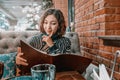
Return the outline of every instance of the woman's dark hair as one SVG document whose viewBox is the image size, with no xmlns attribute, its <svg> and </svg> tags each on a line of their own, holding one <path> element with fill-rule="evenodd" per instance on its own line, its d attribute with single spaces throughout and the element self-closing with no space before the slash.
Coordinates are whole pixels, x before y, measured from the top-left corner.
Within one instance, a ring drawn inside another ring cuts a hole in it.
<svg viewBox="0 0 120 80">
<path fill-rule="evenodd" d="M 64 35 L 66 29 L 65 20 L 63 14 L 60 10 L 56 9 L 48 9 L 43 15 L 41 18 L 40 27 L 40 31 L 43 33 L 45 33 L 45 31 L 43 27 L 43 25 L 45 18 L 49 15 L 54 15 L 56 18 L 58 22 L 58 29 L 56 33 L 56 34 L 60 36 Z"/>
</svg>

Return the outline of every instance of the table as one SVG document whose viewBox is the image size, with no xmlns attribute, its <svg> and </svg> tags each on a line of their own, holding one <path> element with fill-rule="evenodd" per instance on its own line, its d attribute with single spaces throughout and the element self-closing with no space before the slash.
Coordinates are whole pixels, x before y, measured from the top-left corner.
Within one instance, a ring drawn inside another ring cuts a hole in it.
<svg viewBox="0 0 120 80">
<path fill-rule="evenodd" d="M 80 74 L 76 71 L 68 71 L 66 72 L 62 72 L 56 73 L 56 77 L 55 80 L 85 80 L 85 78 Z"/>
<path fill-rule="evenodd" d="M 55 80 L 85 80 L 85 78 L 80 74 L 76 71 L 67 71 L 65 72 L 60 72 L 56 73 L 56 75 Z M 31 77 L 32 76 L 20 76 L 22 77 L 17 77 L 17 80 L 19 80 L 25 79 L 28 80 L 32 80 Z M 9 79 L 11 80 L 16 80 L 15 78 L 16 77 Z M 0 79 L 3 80 L 7 80 L 5 79 Z"/>
</svg>

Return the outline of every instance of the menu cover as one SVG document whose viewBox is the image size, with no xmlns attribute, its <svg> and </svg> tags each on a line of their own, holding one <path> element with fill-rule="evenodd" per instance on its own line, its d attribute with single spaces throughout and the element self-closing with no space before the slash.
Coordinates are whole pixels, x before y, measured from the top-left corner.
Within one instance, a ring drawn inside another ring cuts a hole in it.
<svg viewBox="0 0 120 80">
<path fill-rule="evenodd" d="M 56 67 L 56 72 L 67 71 L 74 71 L 74 70 L 79 72 L 81 74 L 83 73 L 92 61 L 92 59 L 87 58 L 77 54 L 71 54 L 73 53 L 67 54 L 55 54 L 53 55 L 39 50 L 33 47 L 26 42 L 21 40 L 20 42 L 21 44 L 21 49 L 22 53 L 24 53 L 21 57 L 25 58 L 27 61 L 29 65 L 27 66 L 23 66 L 20 68 L 22 76 L 23 75 L 30 73 L 30 68 L 35 65 L 39 64 L 43 64 L 47 63 L 50 64 L 54 64 Z"/>
</svg>

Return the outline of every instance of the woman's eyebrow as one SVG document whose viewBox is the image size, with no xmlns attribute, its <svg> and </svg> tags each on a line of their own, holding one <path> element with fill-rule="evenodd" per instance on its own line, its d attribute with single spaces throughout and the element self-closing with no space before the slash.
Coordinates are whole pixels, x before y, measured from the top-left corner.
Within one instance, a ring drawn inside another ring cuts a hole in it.
<svg viewBox="0 0 120 80">
<path fill-rule="evenodd" d="M 48 21 L 46 19 L 43 21 Z"/>
<path fill-rule="evenodd" d="M 50 21 L 53 22 L 58 22 L 56 21 Z"/>
<path fill-rule="evenodd" d="M 56 20 L 52 20 L 49 22 L 58 22 Z M 48 21 L 46 18 L 44 21 Z"/>
</svg>

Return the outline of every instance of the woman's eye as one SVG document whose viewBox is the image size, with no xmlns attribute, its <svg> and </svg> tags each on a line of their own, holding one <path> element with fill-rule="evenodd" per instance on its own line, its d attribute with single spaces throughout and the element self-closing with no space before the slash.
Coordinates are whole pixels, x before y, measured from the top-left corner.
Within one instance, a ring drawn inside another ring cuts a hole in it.
<svg viewBox="0 0 120 80">
<path fill-rule="evenodd" d="M 52 25 L 56 25 L 56 23 L 52 23 Z"/>
<path fill-rule="evenodd" d="M 47 24 L 47 22 L 44 22 L 44 24 Z"/>
</svg>

